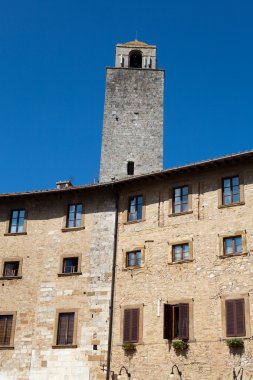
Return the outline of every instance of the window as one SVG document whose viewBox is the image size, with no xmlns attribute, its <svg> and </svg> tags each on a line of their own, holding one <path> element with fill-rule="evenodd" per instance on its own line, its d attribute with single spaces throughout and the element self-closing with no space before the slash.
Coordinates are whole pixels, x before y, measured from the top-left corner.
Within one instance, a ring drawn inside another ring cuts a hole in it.
<svg viewBox="0 0 253 380">
<path fill-rule="evenodd" d="M 225 302 L 226 324 L 226 336 L 229 337 L 237 337 L 246 336 L 245 315 L 245 302 L 244 298 L 240 298 L 242 299 L 230 300 L 226 300 Z"/>
<path fill-rule="evenodd" d="M 178 187 L 173 189 L 173 213 L 177 213 L 186 212 L 189 210 L 189 204 L 188 200 L 189 194 L 189 190 L 188 186 L 181 186 L 183 187 Z"/>
<path fill-rule="evenodd" d="M 6 261 L 5 263 L 4 261 L 3 277 L 17 277 L 19 274 L 19 261 Z"/>
<path fill-rule="evenodd" d="M 164 304 L 164 339 L 168 339 L 171 340 L 176 339 L 189 340 L 189 303 L 179 303 L 177 304 Z"/>
<path fill-rule="evenodd" d="M 226 255 L 235 255 L 243 252 L 242 245 L 242 236 L 235 236 L 233 237 L 227 237 L 223 239 L 223 254 Z"/>
<path fill-rule="evenodd" d="M 127 174 L 130 175 L 134 175 L 134 162 L 132 161 L 128 161 L 127 166 Z"/>
<path fill-rule="evenodd" d="M 56 344 L 59 345 L 64 346 L 69 345 L 73 345 L 74 337 L 74 322 L 75 314 L 74 312 L 71 312 L 67 313 L 59 313 L 58 320 L 58 324 L 57 339 Z"/>
<path fill-rule="evenodd" d="M 181 244 L 173 245 L 172 250 L 172 258 L 173 262 L 187 260 L 191 259 L 190 258 L 190 254 L 189 243 L 183 243 L 185 244 Z"/>
<path fill-rule="evenodd" d="M 0 317 L 0 347 L 9 347 L 13 345 L 14 331 L 14 322 L 13 324 L 14 315 L 12 314 L 7 315 L 1 314 Z"/>
<path fill-rule="evenodd" d="M 128 221 L 132 221 L 141 220 L 142 218 L 143 197 L 142 195 L 141 195 L 136 195 L 138 196 L 133 196 L 129 198 L 128 211 Z"/>
<path fill-rule="evenodd" d="M 140 267 L 142 263 L 142 252 L 141 250 L 137 250 L 135 251 L 127 252 L 126 255 L 126 267 Z"/>
<path fill-rule="evenodd" d="M 134 68 L 142 68 L 142 53 L 140 51 L 134 50 L 135 51 L 131 51 L 129 55 L 129 67 Z"/>
<path fill-rule="evenodd" d="M 11 216 L 9 226 L 9 233 L 23 233 L 24 231 L 25 214 L 25 210 L 23 209 L 19 209 L 21 210 L 14 210 L 11 212 Z"/>
<path fill-rule="evenodd" d="M 72 257 L 68 258 L 64 258 L 63 260 L 63 264 L 62 273 L 74 273 L 78 272 L 78 257 Z"/>
<path fill-rule="evenodd" d="M 66 225 L 67 228 L 80 227 L 82 226 L 82 211 L 83 207 L 82 204 L 72 204 L 68 206 L 67 220 Z"/>
<path fill-rule="evenodd" d="M 239 176 L 234 176 L 232 177 L 224 178 L 222 181 L 222 201 L 223 205 L 231 204 L 240 202 L 240 185 Z"/>
<path fill-rule="evenodd" d="M 140 339 L 139 333 L 140 323 L 140 309 L 138 308 L 126 308 L 128 309 L 124 309 L 123 324 L 123 343 L 138 343 Z"/>
</svg>

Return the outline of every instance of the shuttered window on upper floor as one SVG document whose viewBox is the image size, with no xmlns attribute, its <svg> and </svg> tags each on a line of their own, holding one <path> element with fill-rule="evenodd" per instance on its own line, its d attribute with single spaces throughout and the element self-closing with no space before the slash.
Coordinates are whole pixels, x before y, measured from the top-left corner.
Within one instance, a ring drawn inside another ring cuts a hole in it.
<svg viewBox="0 0 253 380">
<path fill-rule="evenodd" d="M 175 305 L 168 304 L 164 304 L 164 339 L 172 340 L 175 339 L 189 340 L 189 303 L 180 303 Z"/>
<path fill-rule="evenodd" d="M 140 309 L 138 308 L 133 308 L 131 309 L 126 309 L 124 310 L 123 331 L 123 343 L 138 343 L 139 341 L 139 336 L 140 316 Z"/>
<path fill-rule="evenodd" d="M 226 336 L 229 337 L 237 337 L 246 336 L 245 315 L 245 301 L 242 297 L 242 299 L 230 300 L 226 300 L 225 302 L 226 314 Z"/>
</svg>

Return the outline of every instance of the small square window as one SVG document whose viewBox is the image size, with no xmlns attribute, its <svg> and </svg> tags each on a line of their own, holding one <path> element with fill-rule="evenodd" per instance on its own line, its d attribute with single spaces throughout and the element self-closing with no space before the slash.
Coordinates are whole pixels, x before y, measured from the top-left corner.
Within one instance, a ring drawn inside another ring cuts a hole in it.
<svg viewBox="0 0 253 380">
<path fill-rule="evenodd" d="M 188 212 L 189 210 L 189 187 L 187 186 L 182 186 L 173 189 L 173 213 L 177 213 Z"/>
<path fill-rule="evenodd" d="M 66 223 L 66 227 L 69 228 L 81 227 L 82 225 L 82 221 L 83 205 L 79 203 L 80 204 L 70 204 L 68 207 L 67 218 Z"/>
<path fill-rule="evenodd" d="M 59 313 L 58 318 L 57 340 L 56 343 L 57 345 L 64 346 L 73 345 L 74 339 L 74 325 L 75 313 L 73 312 L 66 312 L 62 313 Z"/>
<path fill-rule="evenodd" d="M 78 257 L 71 257 L 67 258 L 64 258 L 63 260 L 63 264 L 62 273 L 77 273 L 78 271 Z"/>
<path fill-rule="evenodd" d="M 19 261 L 6 261 L 5 263 L 4 261 L 3 277 L 17 277 L 19 274 L 19 265 L 20 265 Z"/>
<path fill-rule="evenodd" d="M 142 252 L 141 250 L 137 250 L 135 251 L 127 252 L 126 255 L 126 267 L 130 268 L 133 267 L 141 267 L 142 263 Z"/>
<path fill-rule="evenodd" d="M 190 252 L 189 243 L 183 243 L 185 244 L 181 244 L 173 245 L 172 249 L 173 259 L 174 262 L 177 261 L 189 260 L 190 258 Z"/>
<path fill-rule="evenodd" d="M 141 195 L 135 195 L 137 196 L 133 196 L 129 197 L 128 208 L 128 221 L 134 221 L 141 220 L 143 216 L 143 209 L 142 211 L 143 205 L 143 196 Z"/>
<path fill-rule="evenodd" d="M 240 185 L 239 176 L 235 176 L 231 177 L 223 178 L 222 183 L 222 204 L 225 205 L 236 203 L 240 203 Z"/>
<path fill-rule="evenodd" d="M 13 210 L 11 213 L 10 221 L 9 226 L 9 233 L 22 233 L 24 232 L 25 216 L 25 210 L 23 209 L 19 209 L 21 210 Z"/>
<path fill-rule="evenodd" d="M 235 236 L 231 237 L 227 237 L 223 239 L 223 254 L 226 255 L 234 255 L 239 254 L 243 252 L 242 243 L 242 236 Z"/>
</svg>

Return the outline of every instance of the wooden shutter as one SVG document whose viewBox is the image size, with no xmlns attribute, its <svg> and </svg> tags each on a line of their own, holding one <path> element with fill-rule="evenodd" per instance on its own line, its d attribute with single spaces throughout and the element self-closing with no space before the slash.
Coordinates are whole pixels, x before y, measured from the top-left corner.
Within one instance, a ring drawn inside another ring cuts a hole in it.
<svg viewBox="0 0 253 380">
<path fill-rule="evenodd" d="M 245 304 L 244 299 L 239 299 L 235 301 L 236 305 L 236 336 L 244 336 L 246 335 L 245 320 Z"/>
<path fill-rule="evenodd" d="M 13 317 L 12 315 L 2 315 L 4 316 L 0 316 L 0 346 L 8 346 L 10 345 L 11 333 Z"/>
<path fill-rule="evenodd" d="M 58 331 L 57 344 L 59 345 L 63 345 L 65 344 L 65 340 L 67 325 L 67 314 L 65 313 L 61 313 L 60 315 L 59 313 Z"/>
<path fill-rule="evenodd" d="M 166 304 L 164 304 L 164 331 L 163 338 L 165 339 L 172 340 L 172 328 L 173 324 L 172 317 L 172 305 Z"/>
<path fill-rule="evenodd" d="M 246 334 L 245 321 L 245 304 L 244 299 L 238 299 L 236 300 L 226 300 L 225 304 L 226 308 L 226 336 L 229 337 L 245 336 Z"/>
<path fill-rule="evenodd" d="M 74 313 L 69 313 L 68 316 L 68 320 L 67 337 L 67 342 L 65 343 L 69 344 L 72 344 L 73 342 L 74 326 Z"/>
<path fill-rule="evenodd" d="M 125 309 L 124 312 L 123 334 L 123 342 L 127 342 L 136 343 L 139 341 L 139 316 L 140 312 L 138 308 L 136 309 Z"/>
<path fill-rule="evenodd" d="M 185 303 L 181 303 L 180 305 L 179 303 L 179 339 L 189 339 L 189 304 Z"/>
</svg>

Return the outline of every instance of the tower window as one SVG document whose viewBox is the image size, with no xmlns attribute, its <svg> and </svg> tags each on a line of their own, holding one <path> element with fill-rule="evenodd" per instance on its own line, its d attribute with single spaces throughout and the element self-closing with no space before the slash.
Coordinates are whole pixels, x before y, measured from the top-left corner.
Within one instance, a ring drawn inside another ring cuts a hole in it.
<svg viewBox="0 0 253 380">
<path fill-rule="evenodd" d="M 142 68 L 142 53 L 139 51 L 131 51 L 129 55 L 129 67 L 134 68 Z"/>
<path fill-rule="evenodd" d="M 134 175 L 134 162 L 132 161 L 128 161 L 127 166 L 127 174 L 130 175 Z"/>
</svg>

